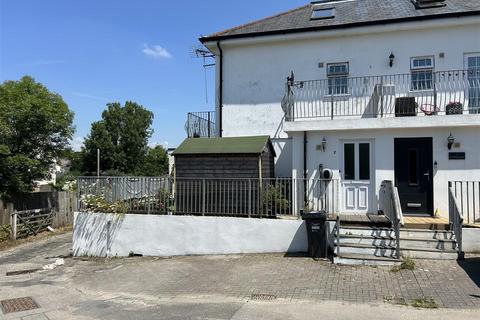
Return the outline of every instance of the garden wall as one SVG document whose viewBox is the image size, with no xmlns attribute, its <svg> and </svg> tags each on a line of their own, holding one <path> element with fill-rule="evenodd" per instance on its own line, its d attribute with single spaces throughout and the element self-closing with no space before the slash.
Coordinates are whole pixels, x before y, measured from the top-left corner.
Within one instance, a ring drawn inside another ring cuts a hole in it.
<svg viewBox="0 0 480 320">
<path fill-rule="evenodd" d="M 210 255 L 253 253 L 298 253 L 307 251 L 307 237 L 304 222 L 300 220 L 279 220 L 220 217 L 167 216 L 149 215 L 128 215 L 116 216 L 112 214 L 89 213 L 77 212 L 74 217 L 73 254 L 77 256 L 127 256 L 132 253 L 148 256 Z"/>
</svg>

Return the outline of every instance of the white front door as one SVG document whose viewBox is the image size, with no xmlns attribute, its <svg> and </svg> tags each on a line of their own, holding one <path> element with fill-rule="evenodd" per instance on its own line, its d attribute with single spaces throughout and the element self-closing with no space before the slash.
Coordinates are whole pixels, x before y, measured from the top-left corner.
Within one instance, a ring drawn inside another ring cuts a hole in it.
<svg viewBox="0 0 480 320">
<path fill-rule="evenodd" d="M 342 170 L 341 174 L 342 178 L 342 183 L 344 212 L 351 213 L 360 213 L 364 214 L 372 212 L 373 205 L 372 201 L 373 193 L 373 180 L 374 173 L 372 160 L 373 158 L 373 142 L 367 140 L 357 141 L 343 141 L 342 149 L 343 153 L 341 166 Z"/>
</svg>

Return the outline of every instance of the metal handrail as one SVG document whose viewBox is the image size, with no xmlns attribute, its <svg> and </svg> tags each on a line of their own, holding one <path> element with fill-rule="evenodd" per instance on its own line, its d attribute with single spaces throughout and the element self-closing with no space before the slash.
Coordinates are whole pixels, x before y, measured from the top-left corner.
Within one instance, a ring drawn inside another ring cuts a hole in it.
<svg viewBox="0 0 480 320">
<path fill-rule="evenodd" d="M 401 208 L 400 200 L 398 190 L 394 185 L 392 181 L 383 181 L 382 185 L 384 194 L 384 199 L 383 212 L 386 218 L 391 222 L 391 226 L 395 233 L 396 251 L 396 258 L 399 259 L 401 250 L 400 243 L 400 227 L 404 224 L 403 215 Z"/>
<path fill-rule="evenodd" d="M 414 80 L 411 74 L 401 74 L 355 77 L 347 77 L 344 82 L 333 82 L 329 79 L 307 80 L 302 81 L 289 79 L 286 85 L 286 92 L 282 104 L 287 121 L 294 121 L 298 119 L 321 118 L 332 119 L 346 117 L 371 118 L 399 116 L 412 116 L 419 115 L 426 116 L 480 113 L 480 73 L 472 70 L 450 70 L 433 72 L 431 79 Z"/>
<path fill-rule="evenodd" d="M 456 197 L 454 189 L 451 182 L 449 182 L 449 221 L 450 227 L 454 234 L 457 246 L 458 256 L 460 260 L 464 258 L 463 245 L 463 228 L 464 218 Z"/>
<path fill-rule="evenodd" d="M 204 111 L 202 112 L 189 112 L 187 115 L 187 120 L 185 125 L 185 129 L 188 137 L 213 137 L 217 136 L 215 118 L 216 120 L 216 115 L 215 111 Z"/>
</svg>

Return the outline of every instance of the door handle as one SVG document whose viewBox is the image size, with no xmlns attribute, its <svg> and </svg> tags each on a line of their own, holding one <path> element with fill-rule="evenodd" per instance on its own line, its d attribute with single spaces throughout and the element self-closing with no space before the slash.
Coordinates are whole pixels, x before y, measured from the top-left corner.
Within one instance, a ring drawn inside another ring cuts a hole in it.
<svg viewBox="0 0 480 320">
<path fill-rule="evenodd" d="M 424 177 L 425 175 L 428 179 L 429 182 L 430 180 L 430 173 L 428 170 L 425 174 L 424 172 Z"/>
</svg>

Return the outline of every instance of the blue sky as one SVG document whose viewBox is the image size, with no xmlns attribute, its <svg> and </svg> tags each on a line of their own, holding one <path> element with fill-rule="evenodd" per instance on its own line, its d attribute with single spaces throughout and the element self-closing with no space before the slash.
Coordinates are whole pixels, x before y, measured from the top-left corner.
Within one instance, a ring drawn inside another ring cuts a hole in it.
<svg viewBox="0 0 480 320">
<path fill-rule="evenodd" d="M 154 112 L 154 133 L 150 144 L 159 143 L 174 147 L 185 138 L 184 124 L 187 111 L 214 110 L 214 86 L 213 69 L 208 71 L 208 92 L 210 102 L 206 103 L 204 73 L 201 61 L 190 56 L 191 48 L 199 44 L 198 36 L 205 35 L 306 4 L 309 0 L 246 0 L 238 1 L 216 0 L 201 1 L 125 0 L 0 0 L 0 82 L 19 79 L 24 75 L 29 75 L 61 95 L 75 113 L 76 134 L 73 144 L 78 147 L 81 141 L 88 133 L 92 122 L 99 120 L 107 102 L 133 100 Z"/>
</svg>

